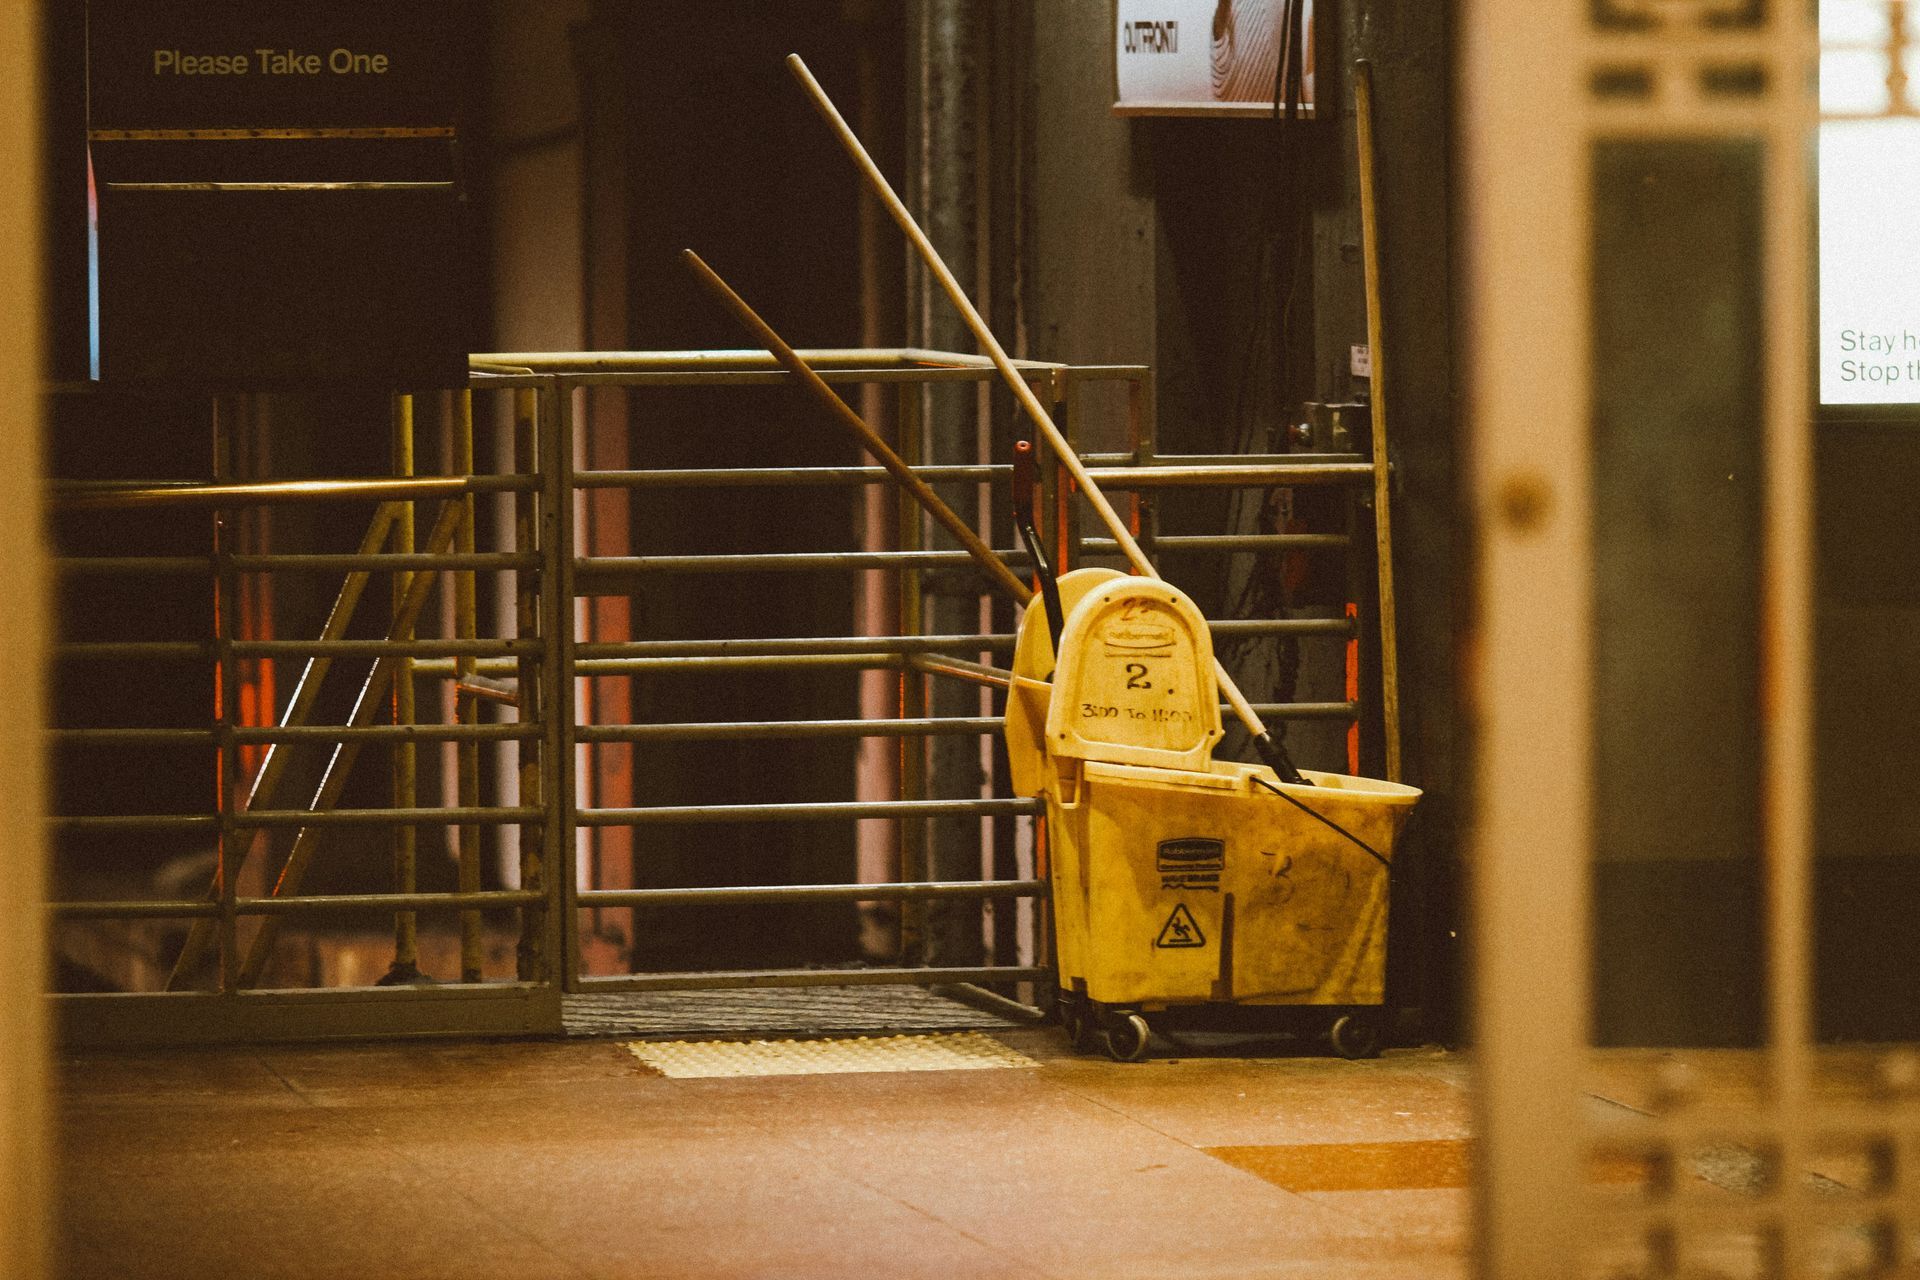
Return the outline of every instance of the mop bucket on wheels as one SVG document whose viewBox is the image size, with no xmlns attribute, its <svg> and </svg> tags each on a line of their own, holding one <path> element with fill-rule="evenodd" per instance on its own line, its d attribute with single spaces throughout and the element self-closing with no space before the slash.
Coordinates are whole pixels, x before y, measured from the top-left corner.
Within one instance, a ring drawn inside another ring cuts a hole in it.
<svg viewBox="0 0 1920 1280">
<path fill-rule="evenodd" d="M 1310 785 L 1286 785 L 1266 766 L 1212 759 L 1222 728 L 1210 632 L 1190 598 L 1167 583 L 1103 569 L 1080 569 L 1059 578 L 1063 623 L 1056 661 L 1041 609 L 1028 610 L 1018 639 L 1005 729 L 1015 790 L 1045 797 L 1061 1009 L 1074 1045 L 1083 1052 L 1102 1044 L 1116 1060 L 1137 1060 L 1148 1047 L 1148 1015 L 1180 1006 L 1292 1006 L 1311 1009 L 1338 1052 L 1361 1057 L 1376 1051 L 1385 959 L 1389 872 L 1394 843 L 1421 792 L 1385 781 L 1306 771 Z"/>
</svg>

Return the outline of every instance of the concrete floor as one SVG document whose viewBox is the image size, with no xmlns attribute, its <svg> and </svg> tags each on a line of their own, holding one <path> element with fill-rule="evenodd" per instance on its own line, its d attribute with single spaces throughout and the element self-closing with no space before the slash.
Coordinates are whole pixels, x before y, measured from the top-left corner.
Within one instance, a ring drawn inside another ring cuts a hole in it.
<svg viewBox="0 0 1920 1280">
<path fill-rule="evenodd" d="M 652 1073 L 619 1041 L 274 1047 L 69 1056 L 62 1063 L 61 1259 L 66 1277 L 164 1278 L 597 1277 L 940 1277 L 1246 1277 L 1441 1278 L 1467 1274 L 1466 1081 L 1462 1059 L 1437 1050 L 1396 1051 L 1369 1063 L 1314 1057 L 1228 1057 L 1161 1046 L 1155 1061 L 1126 1065 L 1070 1055 L 1057 1029 L 995 1033 L 1034 1064 L 1010 1069 L 679 1080 Z"/>
</svg>

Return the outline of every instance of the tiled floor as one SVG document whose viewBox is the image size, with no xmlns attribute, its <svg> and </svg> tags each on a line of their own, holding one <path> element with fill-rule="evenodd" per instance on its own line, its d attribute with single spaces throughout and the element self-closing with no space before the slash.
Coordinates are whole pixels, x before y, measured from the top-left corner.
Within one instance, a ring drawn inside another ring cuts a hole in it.
<svg viewBox="0 0 1920 1280">
<path fill-rule="evenodd" d="M 1435 1280 L 1466 1275 L 1466 1092 L 1462 1061 L 1438 1050 L 1398 1051 L 1362 1064 L 1321 1057 L 1164 1056 L 1131 1066 L 1069 1055 L 1058 1030 L 995 1033 L 1034 1065 L 986 1070 L 682 1079 L 654 1075 L 618 1041 L 257 1048 L 68 1057 L 63 1066 L 62 1256 L 67 1277 L 505 1278 L 962 1277 L 1403 1277 Z"/>
</svg>

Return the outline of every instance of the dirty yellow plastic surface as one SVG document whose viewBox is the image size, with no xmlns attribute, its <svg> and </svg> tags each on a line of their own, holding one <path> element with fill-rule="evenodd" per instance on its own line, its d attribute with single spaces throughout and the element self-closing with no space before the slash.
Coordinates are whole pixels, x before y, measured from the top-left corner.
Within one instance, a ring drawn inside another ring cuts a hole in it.
<svg viewBox="0 0 1920 1280">
<path fill-rule="evenodd" d="M 1028 610 L 1016 650 L 1006 733 L 1016 790 L 1046 797 L 1060 985 L 1100 1002 L 1152 1009 L 1193 1003 L 1371 1005 L 1383 1000 L 1388 869 L 1332 822 L 1387 860 L 1420 792 L 1415 787 L 1308 770 L 1313 786 L 1286 786 L 1267 767 L 1212 759 L 1221 728 L 1209 630 L 1189 598 L 1167 583 L 1081 569 L 1060 579 L 1066 618 L 1059 662 L 1054 662 L 1041 609 Z M 1254 783 L 1256 777 L 1296 798 L 1319 819 Z"/>
</svg>

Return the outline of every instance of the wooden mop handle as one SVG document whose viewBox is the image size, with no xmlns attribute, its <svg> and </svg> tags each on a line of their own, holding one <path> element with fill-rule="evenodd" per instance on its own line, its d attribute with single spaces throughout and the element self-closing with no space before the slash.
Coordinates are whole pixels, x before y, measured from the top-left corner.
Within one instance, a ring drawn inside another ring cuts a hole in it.
<svg viewBox="0 0 1920 1280">
<path fill-rule="evenodd" d="M 907 236 L 1009 386 L 1018 401 L 1086 497 L 1136 573 L 1156 580 L 1160 577 L 1031 388 L 1018 371 L 931 242 L 886 179 L 866 149 L 797 53 L 788 55 L 786 63 L 897 224 Z M 1236 715 L 1254 739 L 1259 752 L 1285 781 L 1297 782 L 1302 780 L 1217 657 L 1214 664 L 1219 685 Z"/>
<path fill-rule="evenodd" d="M 1031 597 L 1031 590 L 958 514 L 954 512 L 762 317 L 691 249 L 682 250 L 682 260 L 710 292 L 729 309 L 736 318 L 865 448 L 972 556 L 1018 603 L 1025 604 Z"/>
</svg>

